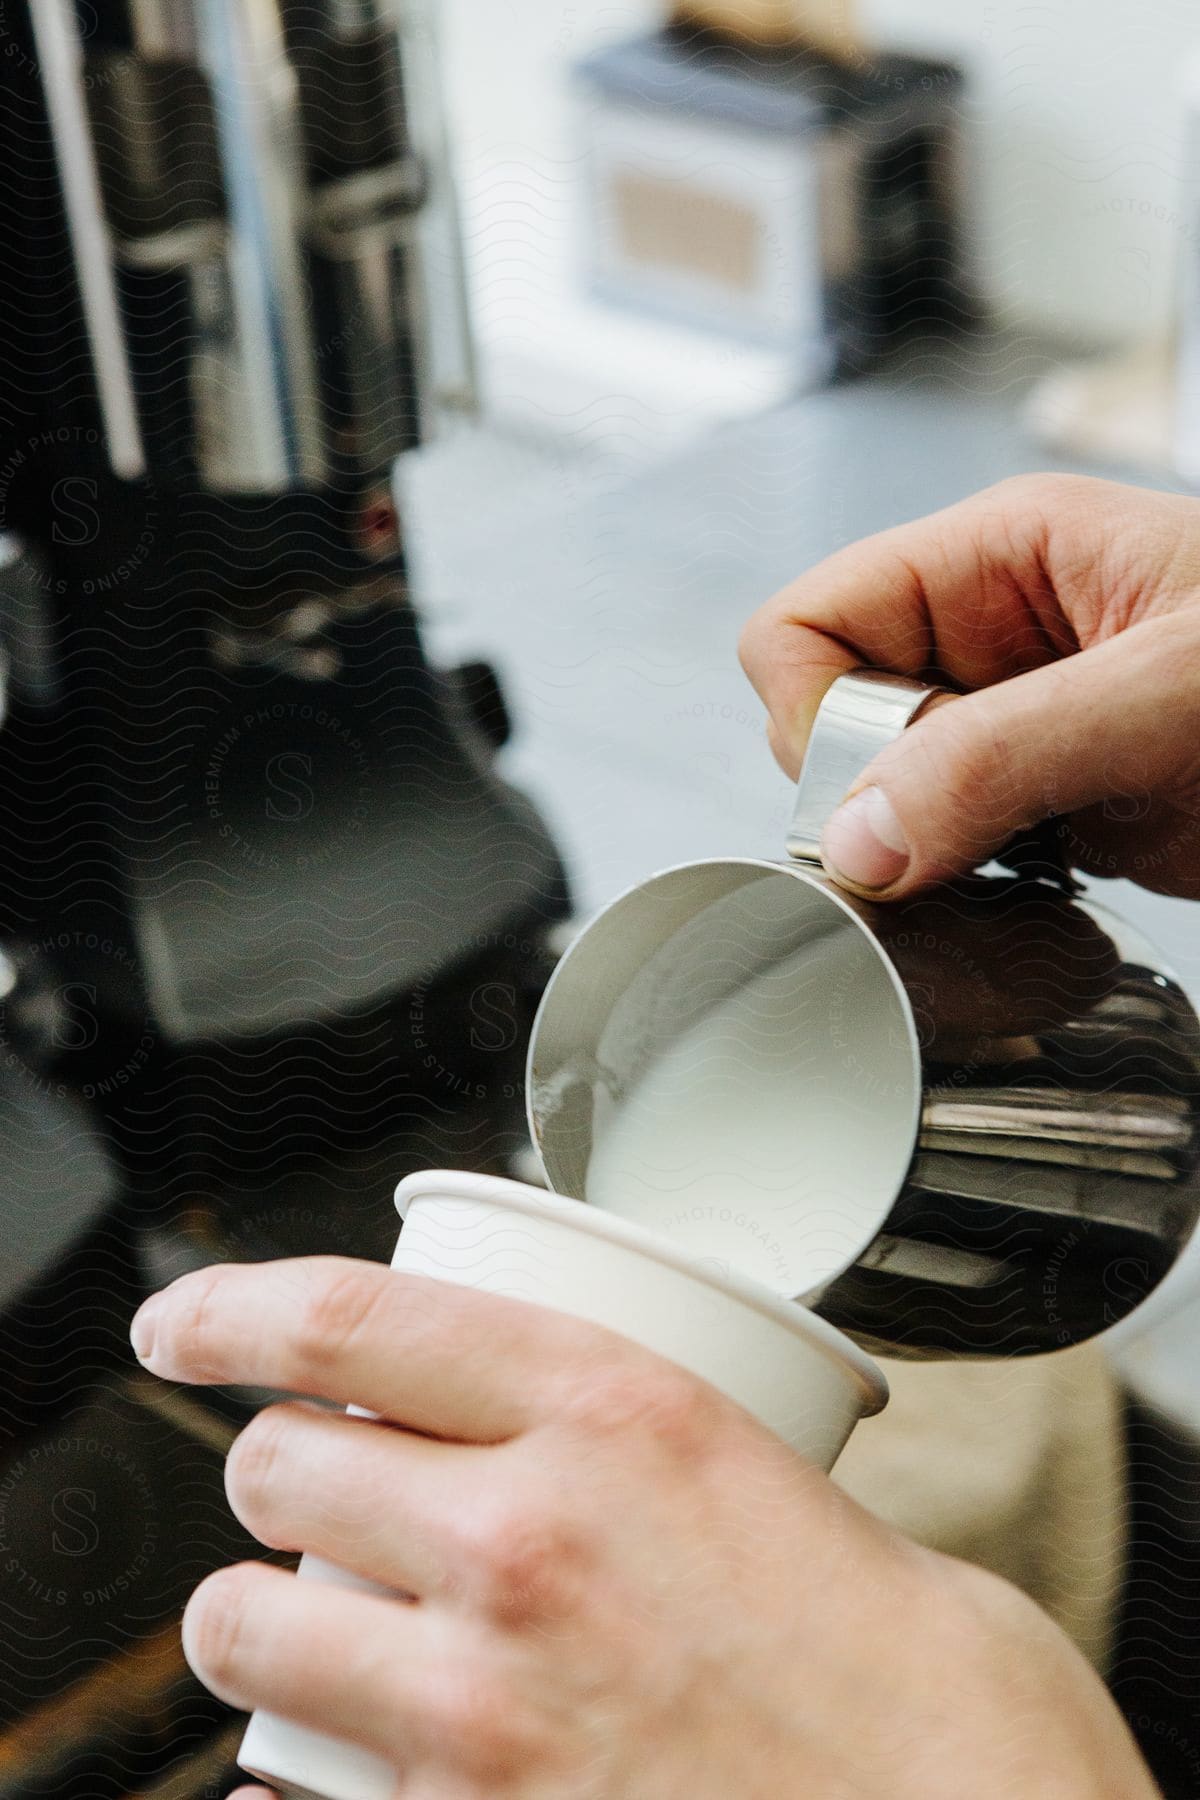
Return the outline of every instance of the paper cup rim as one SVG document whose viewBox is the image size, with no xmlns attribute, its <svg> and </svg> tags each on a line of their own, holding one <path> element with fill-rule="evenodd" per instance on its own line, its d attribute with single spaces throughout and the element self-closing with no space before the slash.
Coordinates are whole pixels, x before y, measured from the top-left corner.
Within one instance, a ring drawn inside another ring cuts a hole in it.
<svg viewBox="0 0 1200 1800">
<path fill-rule="evenodd" d="M 881 1411 L 889 1400 L 887 1376 L 870 1356 L 841 1331 L 794 1300 L 783 1298 L 749 1278 L 734 1271 L 721 1275 L 701 1260 L 638 1224 L 550 1190 L 540 1190 L 511 1179 L 469 1171 L 433 1170 L 407 1175 L 396 1187 L 394 1200 L 402 1221 L 413 1201 L 426 1196 L 490 1201 L 514 1212 L 559 1220 L 576 1230 L 621 1245 L 753 1308 L 851 1370 L 868 1399 L 862 1415 L 867 1418 Z"/>
</svg>

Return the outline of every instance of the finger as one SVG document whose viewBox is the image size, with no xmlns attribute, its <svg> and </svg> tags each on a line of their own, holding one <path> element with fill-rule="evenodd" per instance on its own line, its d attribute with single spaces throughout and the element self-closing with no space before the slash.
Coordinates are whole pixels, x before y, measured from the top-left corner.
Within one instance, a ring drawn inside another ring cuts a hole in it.
<svg viewBox="0 0 1200 1800">
<path fill-rule="evenodd" d="M 567 1368 L 588 1348 L 611 1334 L 530 1303 L 342 1258 L 309 1258 L 259 1264 L 227 1264 L 188 1274 L 143 1304 L 130 1333 L 139 1359 L 158 1376 L 182 1382 L 248 1384 L 358 1405 L 417 1431 L 475 1442 L 502 1442 L 551 1410 Z"/>
<path fill-rule="evenodd" d="M 826 868 L 844 886 L 879 897 L 896 898 L 981 865 L 1020 830 L 1117 796 L 1157 792 L 1194 783 L 1200 743 L 1200 647 L 1195 620 L 1183 613 L 1141 624 L 1082 653 L 931 711 L 872 761 L 828 824 L 821 845 Z"/>
<path fill-rule="evenodd" d="M 1102 804 L 1077 812 L 1063 829 L 1066 851 L 1075 867 L 1087 875 L 1100 878 L 1129 877 L 1148 889 L 1188 899 L 1200 899 L 1200 794 L 1159 799 L 1140 791 L 1107 797 Z"/>
<path fill-rule="evenodd" d="M 873 536 L 837 553 L 793 582 L 747 623 L 740 646 L 743 666 L 772 716 L 776 754 L 790 776 L 797 776 L 813 718 L 832 680 L 855 667 L 868 666 L 908 675 L 935 675 L 971 689 L 1014 677 L 1075 649 L 1078 641 L 1043 570 L 1048 508 L 1056 489 L 1054 481 L 1040 478 L 1004 483 L 942 512 Z M 1109 483 L 1075 483 L 1076 488 L 1108 489 Z"/>
<path fill-rule="evenodd" d="M 504 1738 L 504 1713 L 500 1658 L 460 1615 L 402 1605 L 374 1595 L 300 1580 L 295 1575 L 253 1563 L 220 1571 L 203 1582 L 189 1601 L 183 1620 L 183 1648 L 193 1672 L 221 1701 L 246 1711 L 265 1705 L 274 1714 L 371 1750 L 403 1769 L 431 1760 L 445 1763 L 486 1748 L 486 1737 Z M 489 1747 L 504 1755 L 500 1741 Z"/>
<path fill-rule="evenodd" d="M 234 1515 L 259 1541 L 273 1549 L 311 1552 L 344 1569 L 420 1599 L 443 1598 L 470 1585 L 473 1540 L 478 1539 L 479 1498 L 508 1477 L 498 1466 L 496 1449 L 449 1444 L 384 1425 L 292 1404 L 272 1407 L 257 1415 L 238 1437 L 226 1462 L 225 1487 Z"/>
<path fill-rule="evenodd" d="M 793 781 L 799 777 L 816 714 L 830 686 L 839 677 L 865 665 L 865 657 L 840 645 L 819 630 L 805 626 L 789 626 L 786 631 L 770 632 L 752 622 L 743 632 L 740 647 L 741 663 L 771 713 L 767 729 L 768 743 L 779 766 Z"/>
<path fill-rule="evenodd" d="M 228 1796 L 228 1800 L 278 1800 L 277 1795 L 271 1790 L 258 1786 L 240 1786 Z"/>
</svg>

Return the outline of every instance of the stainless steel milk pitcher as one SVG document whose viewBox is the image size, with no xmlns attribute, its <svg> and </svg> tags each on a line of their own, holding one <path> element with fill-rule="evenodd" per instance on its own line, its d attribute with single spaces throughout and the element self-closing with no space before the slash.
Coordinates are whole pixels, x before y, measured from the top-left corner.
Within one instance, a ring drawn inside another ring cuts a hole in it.
<svg viewBox="0 0 1200 1800">
<path fill-rule="evenodd" d="M 811 1013 L 812 1049 L 789 1102 L 799 1206 L 806 1166 L 818 1160 L 825 1180 L 855 1199 L 856 1234 L 815 1286 L 792 1296 L 875 1349 L 909 1356 L 1017 1356 L 1068 1347 L 1118 1324 L 1149 1297 L 1195 1239 L 1200 1203 L 1200 1022 L 1185 993 L 1138 934 L 1066 884 L 1026 872 L 978 874 L 904 904 L 874 905 L 842 891 L 823 874 L 817 849 L 823 823 L 873 755 L 910 723 L 934 691 L 903 679 L 862 670 L 836 680 L 819 711 L 799 784 L 787 860 L 717 859 L 665 869 L 617 898 L 573 942 L 551 980 L 533 1029 L 528 1084 L 530 1123 L 551 1188 L 586 1201 L 597 1131 L 674 1037 L 773 960 L 809 951 L 820 1003 Z M 786 1257 L 779 1255 L 776 1285 L 789 1292 Z"/>
</svg>

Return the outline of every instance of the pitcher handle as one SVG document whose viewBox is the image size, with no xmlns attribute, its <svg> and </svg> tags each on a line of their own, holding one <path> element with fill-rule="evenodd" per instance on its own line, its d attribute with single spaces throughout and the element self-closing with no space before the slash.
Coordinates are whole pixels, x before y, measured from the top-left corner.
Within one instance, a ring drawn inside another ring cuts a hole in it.
<svg viewBox="0 0 1200 1800">
<path fill-rule="evenodd" d="M 827 822 L 849 788 L 877 753 L 900 736 L 933 697 L 947 691 L 906 677 L 868 669 L 857 669 L 835 679 L 824 697 L 814 721 L 797 787 L 795 805 L 787 837 L 787 853 L 792 860 L 820 865 L 820 838 Z"/>
</svg>

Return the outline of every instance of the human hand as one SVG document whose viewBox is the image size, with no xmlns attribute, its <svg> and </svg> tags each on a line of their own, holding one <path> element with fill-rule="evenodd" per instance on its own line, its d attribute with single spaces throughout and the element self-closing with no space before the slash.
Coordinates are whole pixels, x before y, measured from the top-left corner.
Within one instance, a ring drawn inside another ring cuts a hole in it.
<svg viewBox="0 0 1200 1800">
<path fill-rule="evenodd" d="M 786 771 L 796 776 L 816 711 L 831 680 L 857 665 L 950 681 L 969 692 L 965 698 L 932 708 L 871 763 L 827 827 L 822 847 L 827 869 L 843 885 L 874 897 L 897 898 L 980 866 L 1018 832 L 1052 816 L 1063 820 L 1064 849 L 1073 864 L 1091 876 L 1126 876 L 1159 891 L 1200 898 L 1200 503 L 1074 476 L 1032 476 L 1008 481 L 938 514 L 875 536 L 828 559 L 787 587 L 748 622 L 742 639 L 742 663 L 768 708 L 773 749 Z"/>
<path fill-rule="evenodd" d="M 263 1386 L 370 1408 L 380 1423 L 293 1403 L 268 1408 L 243 1431 L 228 1460 L 227 1487 L 235 1514 L 269 1547 L 309 1551 L 392 1589 L 396 1599 L 312 1584 L 252 1563 L 209 1576 L 187 1607 L 183 1641 L 193 1669 L 221 1698 L 361 1743 L 395 1764 L 398 1800 L 777 1800 L 786 1795 L 872 1800 L 958 1800 L 966 1780 L 976 1800 L 1137 1800 L 1156 1791 L 1098 1678 L 1050 1622 L 1009 1585 L 893 1534 L 714 1389 L 612 1333 L 530 1304 L 336 1258 L 220 1267 L 184 1277 L 141 1309 L 132 1336 L 144 1364 L 167 1380 Z"/>
</svg>

